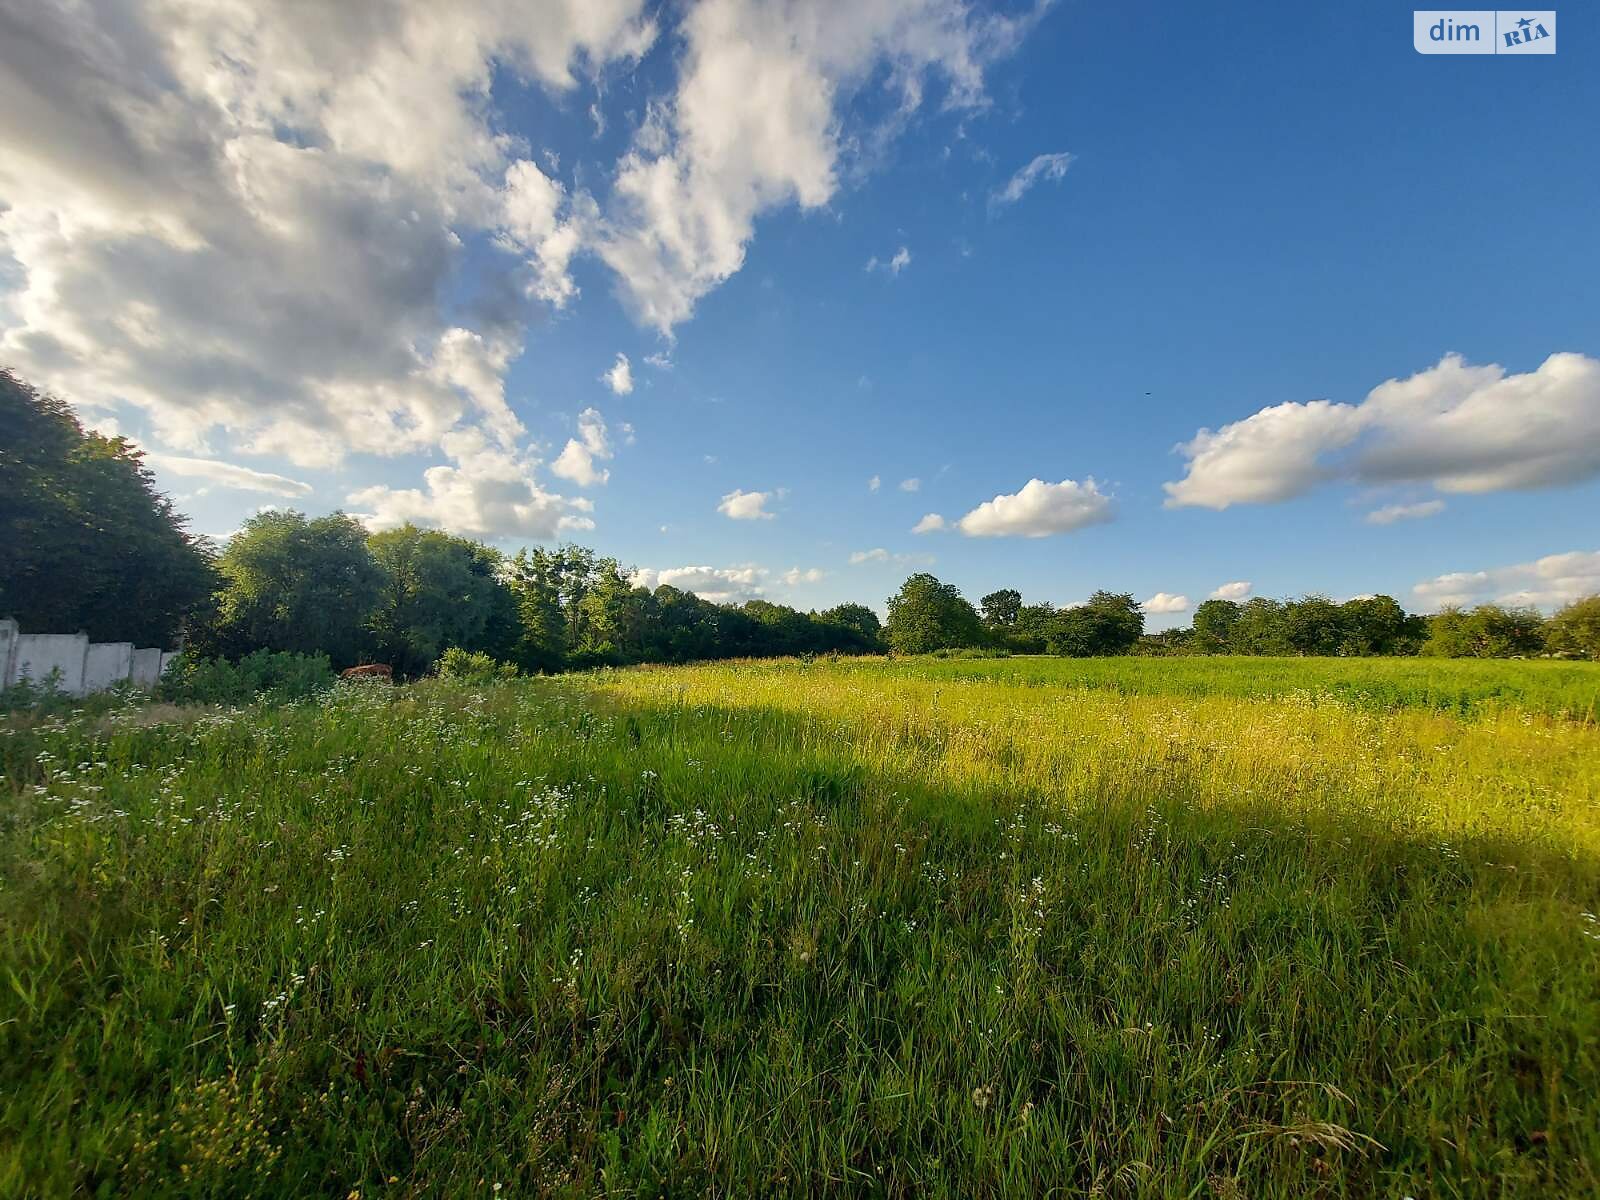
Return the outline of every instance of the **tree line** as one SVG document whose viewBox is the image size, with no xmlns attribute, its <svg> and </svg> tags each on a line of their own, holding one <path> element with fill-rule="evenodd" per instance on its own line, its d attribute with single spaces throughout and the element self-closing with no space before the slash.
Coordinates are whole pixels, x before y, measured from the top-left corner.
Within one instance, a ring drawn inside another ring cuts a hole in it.
<svg viewBox="0 0 1600 1200">
<path fill-rule="evenodd" d="M 1600 658 L 1600 596 L 1576 602 L 1547 620 L 1534 610 L 1487 605 L 1425 617 L 1407 613 L 1393 597 L 1214 600 L 1199 605 L 1190 627 L 1146 634 L 1144 613 L 1132 594 L 1098 590 L 1082 605 L 1027 604 L 1014 588 L 990 592 L 977 606 L 929 573 L 913 574 L 888 601 L 886 623 L 866 605 L 848 603 L 812 613 L 757 598 L 739 605 L 714 603 L 672 586 L 638 587 L 620 562 L 579 546 L 524 549 L 511 557 L 476 541 L 413 526 L 373 533 L 342 512 L 314 519 L 294 511 L 267 511 L 252 518 L 221 550 L 191 532 L 129 442 L 84 430 L 65 404 L 0 371 L 0 542 L 7 556 L 0 578 L 0 614 L 40 632 L 86 631 L 94 640 L 169 645 L 181 634 L 192 655 L 237 661 L 261 651 L 325 655 L 336 668 L 369 661 L 387 663 L 404 678 L 425 674 L 451 649 L 534 672 L 635 663 L 826 653 L 977 651 L 1070 655 L 1173 654 L 1530 656 L 1544 653 Z"/>
<path fill-rule="evenodd" d="M 1047 602 L 1027 604 L 1014 588 L 987 593 L 976 608 L 953 587 L 927 574 L 913 575 L 891 601 L 884 635 L 891 648 L 907 653 L 984 649 L 1081 657 L 1127 654 L 1503 657 L 1553 656 L 1600 659 L 1600 595 L 1578 599 L 1547 619 L 1537 609 L 1484 604 L 1468 609 L 1449 607 L 1429 616 L 1408 613 L 1392 596 L 1362 596 L 1340 603 L 1319 595 L 1283 600 L 1259 597 L 1240 602 L 1214 598 L 1197 606 L 1190 626 L 1145 634 L 1143 610 L 1131 593 L 1095 592 L 1085 604 L 1059 608 Z"/>
</svg>

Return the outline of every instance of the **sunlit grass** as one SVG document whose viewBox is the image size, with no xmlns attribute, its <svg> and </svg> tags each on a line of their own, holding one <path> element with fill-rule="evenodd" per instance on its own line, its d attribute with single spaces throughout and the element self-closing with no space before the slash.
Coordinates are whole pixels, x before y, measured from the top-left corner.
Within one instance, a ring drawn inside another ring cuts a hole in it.
<svg viewBox="0 0 1600 1200">
<path fill-rule="evenodd" d="M 1463 677 L 1395 663 L 1394 702 L 1354 699 L 1322 663 L 1266 695 L 1193 695 L 1193 663 L 1163 691 L 1149 663 L 779 663 L 640 670 L 494 686 L 355 689 L 291 710 L 18 723 L 0 736 L 10 786 L 0 821 L 0 1194 L 493 1194 L 788 1194 L 1209 1196 L 1572 1196 L 1600 1185 L 1600 730 L 1543 701 L 1432 704 Z M 1507 688 L 1526 686 L 1528 664 L 1502 664 Z M 1217 671 L 1220 691 L 1244 691 L 1232 662 Z"/>
</svg>

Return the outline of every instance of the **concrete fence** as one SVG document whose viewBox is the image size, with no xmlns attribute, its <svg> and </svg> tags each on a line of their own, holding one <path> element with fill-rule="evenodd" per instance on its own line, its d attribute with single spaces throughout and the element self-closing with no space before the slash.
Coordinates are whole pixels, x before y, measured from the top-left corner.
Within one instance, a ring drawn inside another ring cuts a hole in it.
<svg viewBox="0 0 1600 1200">
<path fill-rule="evenodd" d="M 91 643 L 86 634 L 22 634 L 15 619 L 0 620 L 0 688 L 8 688 L 26 679 L 41 687 L 54 676 L 58 690 L 74 697 L 105 690 L 125 681 L 142 688 L 153 688 L 178 652 L 152 648 L 137 648 L 131 643 Z"/>
</svg>

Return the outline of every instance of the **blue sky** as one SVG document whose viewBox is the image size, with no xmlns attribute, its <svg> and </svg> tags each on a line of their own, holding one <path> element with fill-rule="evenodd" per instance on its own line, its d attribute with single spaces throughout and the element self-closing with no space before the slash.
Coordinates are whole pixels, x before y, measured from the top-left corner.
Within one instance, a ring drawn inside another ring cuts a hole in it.
<svg viewBox="0 0 1600 1200">
<path fill-rule="evenodd" d="M 75 25 L 104 13 L 40 16 L 40 38 L 62 56 L 49 73 L 0 57 L 13 119 L 0 118 L 0 181 L 0 358 L 77 402 L 91 422 L 135 436 L 199 530 L 223 535 L 264 503 L 429 521 L 510 547 L 568 537 L 721 599 L 760 594 L 806 607 L 884 599 L 912 569 L 930 569 L 974 597 L 999 586 L 1065 604 L 1101 587 L 1170 598 L 1151 625 L 1187 622 L 1187 610 L 1229 581 L 1266 595 L 1392 593 L 1414 608 L 1505 597 L 1549 606 L 1600 586 L 1600 332 L 1599 166 L 1587 143 L 1600 98 L 1591 21 L 1569 9 L 1556 56 L 1421 57 L 1411 48 L 1411 11 L 1390 5 L 1086 6 L 971 8 L 951 0 L 881 0 L 836 8 L 739 0 L 597 4 L 565 35 L 555 0 L 533 21 L 467 18 L 474 52 L 452 63 L 424 16 L 395 30 L 237 27 L 219 19 L 178 43 L 146 13 L 149 61 L 101 61 Z M 88 168 L 91 102 L 119 89 L 179 102 L 129 119 L 127 166 Z M 318 108 L 274 72 L 297 53 L 307 79 L 371 62 L 359 88 Z M 183 145 L 198 139 L 230 168 L 191 186 Z M 659 211 L 627 201 L 670 174 L 678 181 Z M 620 393 L 601 378 L 622 354 L 633 386 Z M 214 66 L 236 63 L 219 106 Z M 950 528 L 911 532 L 931 512 Z M 1415 381 L 1366 401 L 1387 379 Z"/>
</svg>

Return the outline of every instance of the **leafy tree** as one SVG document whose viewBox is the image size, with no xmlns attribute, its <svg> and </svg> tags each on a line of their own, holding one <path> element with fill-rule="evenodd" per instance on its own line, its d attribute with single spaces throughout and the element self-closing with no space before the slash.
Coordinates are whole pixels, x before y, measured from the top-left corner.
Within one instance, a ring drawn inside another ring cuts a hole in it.
<svg viewBox="0 0 1600 1200">
<path fill-rule="evenodd" d="M 853 634 L 861 650 L 878 650 L 883 648 L 883 627 L 878 615 L 869 607 L 856 603 L 844 603 L 816 614 L 816 619 L 825 625 L 846 630 Z M 829 647 L 841 649 L 845 647 Z"/>
<path fill-rule="evenodd" d="M 368 547 L 366 530 L 356 520 L 340 512 L 312 520 L 296 511 L 268 511 L 251 518 L 229 542 L 218 563 L 225 583 L 217 598 L 216 623 L 196 637 L 202 648 L 235 658 L 257 649 L 328 655 L 336 669 L 362 661 L 373 647 L 369 621 L 382 596 L 386 577 Z"/>
<path fill-rule="evenodd" d="M 1283 655 L 1291 652 L 1285 620 L 1285 606 L 1282 602 L 1264 597 L 1254 597 L 1243 604 L 1233 628 L 1232 645 L 1234 652 L 1253 655 Z"/>
<path fill-rule="evenodd" d="M 1338 653 L 1345 641 L 1346 634 L 1344 616 L 1339 606 L 1325 596 L 1309 595 L 1298 600 L 1285 603 L 1282 612 L 1283 637 L 1292 652 L 1303 655 L 1330 656 Z"/>
<path fill-rule="evenodd" d="M 1394 598 L 1385 594 L 1349 600 L 1340 606 L 1344 634 L 1339 653 L 1359 656 L 1416 654 L 1426 635 L 1426 623 L 1423 618 L 1408 615 Z"/>
<path fill-rule="evenodd" d="M 515 600 L 520 634 L 512 656 L 527 671 L 559 671 L 565 667 L 586 636 L 586 613 L 582 603 L 595 579 L 597 568 L 595 552 L 578 546 L 564 546 L 554 550 L 539 548 L 521 550 L 508 566 L 507 581 Z"/>
<path fill-rule="evenodd" d="M 1024 653 L 1045 653 L 1059 611 L 1049 601 L 1031 605 L 1023 605 L 1019 610 L 1016 622 L 1007 635 L 1006 640 L 1012 649 Z"/>
<path fill-rule="evenodd" d="M 480 543 L 409 524 L 368 537 L 367 546 L 386 576 L 370 624 L 375 639 L 374 656 L 406 676 L 425 674 L 448 647 L 505 660 L 513 651 L 518 631 L 516 598 L 500 576 L 502 561 L 500 553 Z"/>
<path fill-rule="evenodd" d="M 1211 654 L 1229 653 L 1235 650 L 1234 640 L 1241 613 L 1241 606 L 1236 602 L 1223 599 L 1207 599 L 1196 608 L 1192 624 L 1194 648 L 1202 653 Z"/>
<path fill-rule="evenodd" d="M 981 604 L 984 624 L 993 630 L 1008 630 L 1015 627 L 1022 605 L 1021 593 L 1013 589 L 1001 589 L 982 597 Z"/>
<path fill-rule="evenodd" d="M 1600 595 L 1595 595 L 1567 604 L 1548 621 L 1546 628 L 1547 645 L 1552 652 L 1600 660 Z"/>
<path fill-rule="evenodd" d="M 1428 635 L 1421 652 L 1429 656 L 1495 658 L 1520 656 L 1538 653 L 1544 646 L 1543 618 L 1536 610 L 1511 608 L 1485 603 L 1469 610 L 1448 607 L 1428 619 Z"/>
<path fill-rule="evenodd" d="M 140 452 L 124 440 L 85 431 L 62 399 L 37 392 L 10 373 L 0 370 L 0 542 L 6 556 L 0 571 L 0 616 L 14 617 L 27 632 L 87 632 L 94 640 L 170 646 L 186 619 L 205 608 L 216 585 L 210 544 L 190 534 L 168 498 L 158 493 Z"/>
<path fill-rule="evenodd" d="M 1144 618 L 1141 607 L 1131 594 L 1096 591 L 1087 603 L 1060 611 L 1057 615 L 1048 643 L 1050 653 L 1075 657 L 1116 655 L 1129 653 L 1143 633 Z"/>
<path fill-rule="evenodd" d="M 885 635 L 891 647 L 898 652 L 910 654 L 927 653 L 939 649 L 977 646 L 983 641 L 982 626 L 976 611 L 954 585 L 944 584 L 930 573 L 917 573 L 908 578 L 895 596 L 889 599 Z"/>
</svg>

